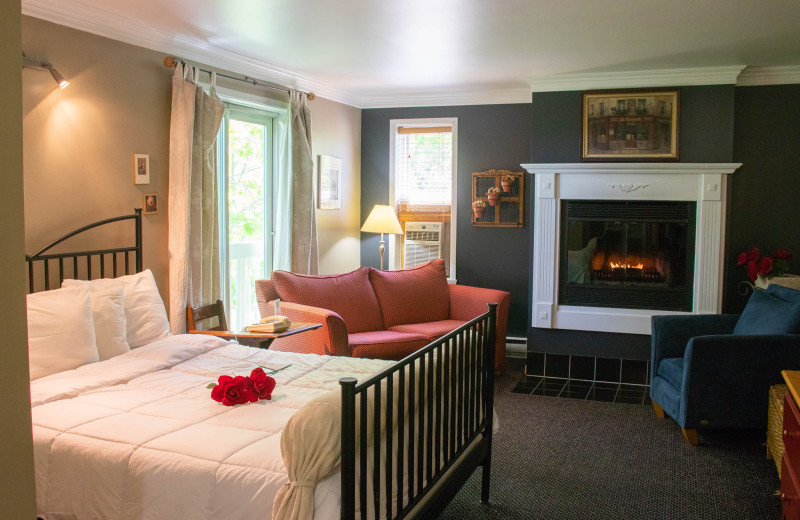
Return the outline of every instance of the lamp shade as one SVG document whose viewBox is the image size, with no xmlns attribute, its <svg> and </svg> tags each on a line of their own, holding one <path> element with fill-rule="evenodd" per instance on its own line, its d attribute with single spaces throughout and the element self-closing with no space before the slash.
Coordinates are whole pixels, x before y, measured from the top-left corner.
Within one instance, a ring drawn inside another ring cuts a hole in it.
<svg viewBox="0 0 800 520">
<path fill-rule="evenodd" d="M 402 228 L 396 215 L 393 208 L 388 205 L 384 205 L 376 204 L 360 230 L 363 232 L 386 233 L 391 234 L 403 234 Z"/>
</svg>

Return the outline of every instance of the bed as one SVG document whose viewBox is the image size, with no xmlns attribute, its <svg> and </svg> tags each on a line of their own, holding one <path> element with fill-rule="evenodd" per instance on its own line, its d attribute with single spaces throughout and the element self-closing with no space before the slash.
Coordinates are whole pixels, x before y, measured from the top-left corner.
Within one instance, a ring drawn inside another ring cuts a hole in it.
<svg viewBox="0 0 800 520">
<path fill-rule="evenodd" d="M 438 514 L 477 467 L 482 467 L 482 501 L 488 502 L 493 425 L 493 348 L 494 308 L 399 362 L 290 353 L 256 349 L 207 335 L 171 335 L 151 272 L 141 269 L 141 212 L 86 225 L 28 256 L 30 350 L 46 353 L 44 364 L 32 361 L 31 393 L 38 515 L 45 520 L 73 518 L 343 518 L 430 518 Z M 278 382 L 270 399 L 227 407 L 211 399 L 209 387 L 222 375 L 248 374 L 259 366 Z M 106 224 L 132 222 L 134 246 L 53 253 L 52 248 L 83 232 Z M 68 322 L 65 330 L 36 335 L 46 319 Z M 119 321 L 128 327 L 120 338 Z"/>
</svg>

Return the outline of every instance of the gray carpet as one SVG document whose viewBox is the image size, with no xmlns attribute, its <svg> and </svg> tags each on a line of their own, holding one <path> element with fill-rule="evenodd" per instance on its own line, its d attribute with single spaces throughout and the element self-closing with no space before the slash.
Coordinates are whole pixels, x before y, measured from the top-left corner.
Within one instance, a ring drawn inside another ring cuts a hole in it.
<svg viewBox="0 0 800 520">
<path fill-rule="evenodd" d="M 489 506 L 480 503 L 480 470 L 476 471 L 439 518 L 443 519 L 618 520 L 630 519 L 733 520 L 776 520 L 781 518 L 780 499 L 773 494 L 780 486 L 774 462 L 765 458 L 765 432 L 719 431 L 700 433 L 701 447 L 691 447 L 683 441 L 679 427 L 670 419 L 657 419 L 650 406 L 599 402 L 518 394 L 510 392 L 522 375 L 524 360 L 514 360 L 496 383 L 496 410 L 500 420 L 500 430 L 494 438 L 492 482 Z"/>
</svg>

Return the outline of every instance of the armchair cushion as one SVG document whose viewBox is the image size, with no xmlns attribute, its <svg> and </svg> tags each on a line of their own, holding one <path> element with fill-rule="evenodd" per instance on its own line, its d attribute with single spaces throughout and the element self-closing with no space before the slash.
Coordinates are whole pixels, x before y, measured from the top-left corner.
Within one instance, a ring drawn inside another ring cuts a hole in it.
<svg viewBox="0 0 800 520">
<path fill-rule="evenodd" d="M 776 283 L 771 283 L 766 290 L 767 294 L 778 299 L 788 302 L 796 304 L 800 303 L 800 290 L 798 290 L 780 285 Z"/>
<path fill-rule="evenodd" d="M 271 278 L 277 292 L 282 300 L 331 310 L 341 316 L 347 328 L 347 333 L 362 332 L 383 329 L 379 304 L 369 279 L 370 268 L 360 268 L 345 274 L 323 276 L 317 275 L 312 276 L 297 274 L 285 271 L 273 271 Z"/>
<path fill-rule="evenodd" d="M 657 375 L 665 379 L 676 388 L 680 388 L 682 384 L 684 365 L 684 358 L 667 358 L 662 360 L 658 367 Z"/>
<path fill-rule="evenodd" d="M 773 296 L 762 290 L 755 290 L 749 300 L 733 331 L 734 335 L 786 334 L 797 333 L 800 329 L 800 303 L 791 303 Z"/>
<path fill-rule="evenodd" d="M 450 299 L 444 262 L 441 258 L 411 268 L 395 271 L 383 271 L 372 269 L 369 274 L 370 280 L 377 296 L 383 317 L 383 327 L 375 328 L 388 328 L 398 325 L 437 321 L 449 319 L 450 307 Z"/>
</svg>

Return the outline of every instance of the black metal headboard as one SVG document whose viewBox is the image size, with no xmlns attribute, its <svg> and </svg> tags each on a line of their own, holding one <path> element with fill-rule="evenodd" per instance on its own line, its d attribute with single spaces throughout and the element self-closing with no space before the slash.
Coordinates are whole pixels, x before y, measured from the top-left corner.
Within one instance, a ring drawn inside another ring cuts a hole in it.
<svg viewBox="0 0 800 520">
<path fill-rule="evenodd" d="M 28 267 L 28 288 L 29 294 L 35 292 L 36 273 L 42 273 L 44 281 L 44 290 L 50 290 L 51 268 L 52 263 L 57 271 L 59 287 L 65 276 L 65 258 L 71 266 L 72 278 L 78 278 L 80 272 L 84 273 L 87 279 L 93 279 L 92 265 L 95 258 L 95 265 L 99 265 L 99 278 L 106 277 L 106 263 L 109 258 L 111 262 L 111 276 L 115 277 L 121 274 L 132 274 L 131 267 L 131 256 L 133 256 L 135 272 L 142 272 L 142 208 L 135 208 L 133 214 L 115 217 L 103 220 L 84 226 L 65 235 L 30 255 L 25 255 Z M 66 240 L 86 231 L 108 224 L 127 220 L 133 220 L 135 225 L 135 245 L 124 247 L 72 252 L 45 254 L 50 249 Z M 124 265 L 124 273 L 119 272 L 120 259 Z M 37 269 L 38 264 L 43 267 Z M 78 261 L 83 258 L 83 262 Z"/>
</svg>

